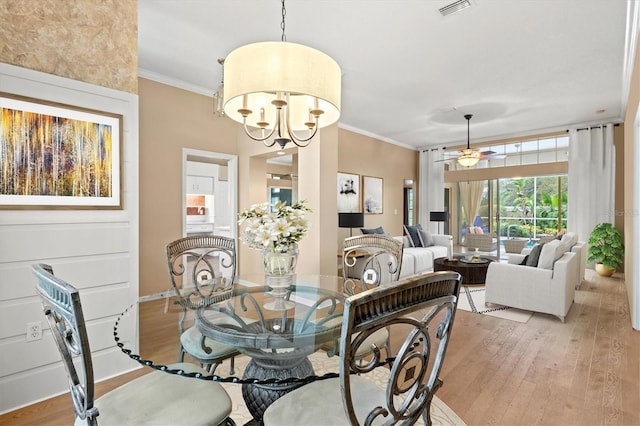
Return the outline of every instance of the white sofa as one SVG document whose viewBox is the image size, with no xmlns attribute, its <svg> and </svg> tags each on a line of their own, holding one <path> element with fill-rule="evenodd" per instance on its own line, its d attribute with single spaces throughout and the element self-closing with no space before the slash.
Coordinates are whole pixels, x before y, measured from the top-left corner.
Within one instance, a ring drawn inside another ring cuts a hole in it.
<svg viewBox="0 0 640 426">
<path fill-rule="evenodd" d="M 493 262 L 489 265 L 485 282 L 485 304 L 493 303 L 516 308 L 555 315 L 563 322 L 574 300 L 578 266 L 578 254 L 571 252 L 564 252 L 553 264 L 553 269 L 547 269 L 538 267 L 519 265 L 525 255 L 511 255 L 508 262 Z"/>
<path fill-rule="evenodd" d="M 427 272 L 432 272 L 434 269 L 434 259 L 441 257 L 451 257 L 453 253 L 453 239 L 451 235 L 437 234 L 432 234 L 435 245 L 426 247 L 412 247 L 407 236 L 396 236 L 395 238 L 403 242 L 403 250 L 402 263 L 400 275 L 400 279 L 410 276 Z"/>
</svg>

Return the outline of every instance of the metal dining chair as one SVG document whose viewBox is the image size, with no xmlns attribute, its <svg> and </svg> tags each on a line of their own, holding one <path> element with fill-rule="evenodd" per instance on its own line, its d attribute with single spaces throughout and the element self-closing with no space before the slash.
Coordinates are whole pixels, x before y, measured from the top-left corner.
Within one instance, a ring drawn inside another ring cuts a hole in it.
<svg viewBox="0 0 640 426">
<path fill-rule="evenodd" d="M 267 408 L 263 418 L 265 426 L 307 425 L 313 424 L 332 425 L 413 424 L 421 417 L 425 425 L 431 425 L 431 409 L 436 393 L 443 383 L 439 376 L 444 360 L 454 321 L 462 277 L 457 272 L 443 271 L 408 278 L 390 286 L 382 286 L 348 297 L 345 302 L 340 342 L 342 348 L 339 377 L 311 382 L 282 396 Z M 371 335 L 389 326 L 399 342 L 386 359 L 376 350 L 373 359 L 362 365 L 356 355 Z M 377 383 L 372 377 L 379 376 L 380 369 L 388 373 L 387 383 Z"/>
<path fill-rule="evenodd" d="M 206 306 L 218 299 L 223 292 L 231 290 L 235 280 L 236 268 L 236 255 L 235 240 L 227 237 L 211 235 L 197 235 L 178 239 L 166 245 L 166 252 L 169 274 L 176 297 L 176 301 L 182 309 L 178 324 L 181 344 L 177 361 L 183 362 L 185 353 L 197 360 L 202 366 L 213 373 L 219 364 L 230 358 L 230 373 L 234 375 L 234 357 L 240 353 L 236 348 L 216 341 L 201 334 L 195 325 L 184 327 L 188 313 Z M 228 323 L 233 320 L 227 316 L 221 315 L 216 319 L 211 317 L 210 320 Z"/>
<path fill-rule="evenodd" d="M 345 238 L 343 252 L 343 273 L 345 293 L 351 295 L 385 284 L 389 284 L 398 281 L 402 264 L 403 243 L 395 238 L 380 234 L 366 234 L 357 236 Z M 374 347 L 389 351 L 389 333 L 387 329 L 383 328 L 371 335 L 365 345 L 360 346 L 359 351 L 355 356 L 360 360 L 371 355 Z"/>
<path fill-rule="evenodd" d="M 100 425 L 156 425 L 160 424 L 183 425 L 236 425 L 229 417 L 232 406 L 229 396 L 219 383 L 183 377 L 159 371 L 154 371 L 133 380 L 95 399 L 94 374 L 89 340 L 79 293 L 75 287 L 53 275 L 52 266 L 41 264 L 32 267 L 37 280 L 37 290 L 41 298 L 44 312 L 67 373 L 75 416 L 75 425 L 97 425 L 99 420 Z M 192 373 L 204 371 L 192 363 L 171 364 L 169 368 Z"/>
</svg>

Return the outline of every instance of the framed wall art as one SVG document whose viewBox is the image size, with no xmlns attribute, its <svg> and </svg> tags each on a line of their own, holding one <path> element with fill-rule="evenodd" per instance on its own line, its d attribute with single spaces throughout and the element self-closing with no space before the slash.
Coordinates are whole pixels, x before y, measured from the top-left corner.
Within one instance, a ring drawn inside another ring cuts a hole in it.
<svg viewBox="0 0 640 426">
<path fill-rule="evenodd" d="M 0 92 L 0 208 L 51 208 L 56 207 L 79 208 L 121 208 L 120 161 L 122 116 L 94 111 L 66 105 L 49 103 Z"/>
<path fill-rule="evenodd" d="M 361 211 L 360 202 L 361 197 L 360 192 L 360 176 L 356 174 L 340 173 L 337 174 L 337 204 L 339 213 L 359 212 Z"/>
<path fill-rule="evenodd" d="M 383 214 L 383 179 L 377 177 L 363 176 L 363 197 L 364 213 L 373 214 Z"/>
</svg>

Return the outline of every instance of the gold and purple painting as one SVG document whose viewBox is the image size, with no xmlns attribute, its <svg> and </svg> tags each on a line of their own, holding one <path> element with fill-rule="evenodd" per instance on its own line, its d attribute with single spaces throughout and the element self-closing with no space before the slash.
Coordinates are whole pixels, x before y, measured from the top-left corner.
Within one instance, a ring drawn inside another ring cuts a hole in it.
<svg viewBox="0 0 640 426">
<path fill-rule="evenodd" d="M 62 106 L 46 104 L 0 94 L 0 206 L 66 206 L 89 207 L 120 207 L 120 175 L 119 171 L 120 141 L 120 117 Z"/>
</svg>

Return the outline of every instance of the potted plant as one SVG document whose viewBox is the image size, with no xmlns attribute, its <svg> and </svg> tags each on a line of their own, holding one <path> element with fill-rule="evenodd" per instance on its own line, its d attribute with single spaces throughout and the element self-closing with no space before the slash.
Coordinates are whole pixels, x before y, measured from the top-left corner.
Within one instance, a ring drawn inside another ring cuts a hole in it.
<svg viewBox="0 0 640 426">
<path fill-rule="evenodd" d="M 611 276 L 615 270 L 622 265 L 624 250 L 623 238 L 621 232 L 610 223 L 601 223 L 595 226 L 589 237 L 588 242 L 587 263 L 596 262 L 596 272 L 602 276 Z"/>
</svg>

